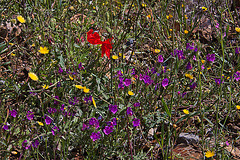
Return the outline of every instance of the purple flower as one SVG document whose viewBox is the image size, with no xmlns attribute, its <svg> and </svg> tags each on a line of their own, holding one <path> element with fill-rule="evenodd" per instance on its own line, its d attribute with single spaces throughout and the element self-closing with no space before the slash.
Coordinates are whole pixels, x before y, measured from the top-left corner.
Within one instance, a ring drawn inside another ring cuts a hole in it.
<svg viewBox="0 0 240 160">
<path fill-rule="evenodd" d="M 239 54 L 240 52 L 240 48 L 236 47 L 235 50 L 235 54 Z"/>
<path fill-rule="evenodd" d="M 164 78 L 166 79 L 163 79 L 162 84 L 162 85 L 165 89 L 166 85 L 167 87 L 169 82 L 168 78 Z"/>
<path fill-rule="evenodd" d="M 25 149 L 30 149 L 31 144 L 27 144 L 27 140 L 24 140 L 22 143 L 22 147 Z"/>
<path fill-rule="evenodd" d="M 120 89 L 123 89 L 124 88 L 124 84 L 121 80 L 118 85 L 119 90 Z"/>
<path fill-rule="evenodd" d="M 228 141 L 226 141 L 226 145 L 229 146 L 230 145 Z"/>
<path fill-rule="evenodd" d="M 81 70 L 85 68 L 82 66 L 82 62 L 80 62 L 78 66 L 78 68 Z"/>
<path fill-rule="evenodd" d="M 4 130 L 8 130 L 8 125 L 4 125 L 3 128 Z"/>
<path fill-rule="evenodd" d="M 105 129 L 104 127 L 103 132 L 107 135 L 108 135 L 112 132 L 113 132 L 114 129 L 112 125 L 110 126 L 105 126 Z"/>
<path fill-rule="evenodd" d="M 131 79 L 125 79 L 125 83 L 124 81 L 125 86 L 129 86 L 131 83 Z"/>
<path fill-rule="evenodd" d="M 196 48 L 195 46 L 194 52 L 197 52 L 198 50 L 197 46 Z"/>
<path fill-rule="evenodd" d="M 48 125 L 50 125 L 52 121 L 52 119 L 50 117 L 46 116 L 45 119 L 45 123 Z"/>
<path fill-rule="evenodd" d="M 29 111 L 28 112 L 27 116 L 26 114 L 27 119 L 31 121 L 32 119 L 33 121 L 34 116 L 33 112 Z"/>
<path fill-rule="evenodd" d="M 133 67 L 131 75 L 135 75 L 136 73 L 135 74 L 135 69 Z"/>
<path fill-rule="evenodd" d="M 56 101 L 59 100 L 59 96 L 58 96 L 53 97 L 58 100 L 55 100 L 54 101 L 54 105 L 58 105 L 59 103 L 59 101 Z"/>
<path fill-rule="evenodd" d="M 190 88 L 192 89 L 195 89 L 197 87 L 197 83 L 194 82 L 191 86 L 190 84 Z"/>
<path fill-rule="evenodd" d="M 163 63 L 164 59 L 162 55 L 159 55 L 158 58 L 158 62 Z"/>
<path fill-rule="evenodd" d="M 179 60 L 184 59 L 186 59 L 184 55 L 182 54 L 184 54 L 182 50 L 179 50 L 175 49 L 173 55 L 171 52 L 172 56 L 173 56 L 177 55 L 179 59 Z"/>
<path fill-rule="evenodd" d="M 13 109 L 14 110 L 10 111 L 10 113 L 12 117 L 16 117 L 17 113 L 17 111 Z"/>
<path fill-rule="evenodd" d="M 218 86 L 219 85 L 221 84 L 221 79 L 219 79 L 215 78 L 215 82 Z M 223 82 L 224 82 L 223 80 L 222 84 Z"/>
<path fill-rule="evenodd" d="M 193 42 L 191 46 L 190 43 L 187 43 L 186 46 L 186 50 L 193 50 L 194 48 L 194 44 Z"/>
<path fill-rule="evenodd" d="M 208 54 L 206 57 L 207 61 L 212 62 L 214 62 L 215 58 L 215 54 Z"/>
<path fill-rule="evenodd" d="M 61 87 L 61 82 L 58 82 L 57 85 L 57 87 Z"/>
<path fill-rule="evenodd" d="M 146 74 L 142 76 L 141 73 L 139 79 L 140 77 L 140 81 L 142 79 L 143 80 L 145 84 L 150 85 L 154 82 L 153 81 L 150 76 L 149 76 Z"/>
<path fill-rule="evenodd" d="M 134 107 L 139 107 L 140 105 L 139 101 L 138 103 L 137 101 L 135 104 L 134 102 Z"/>
<path fill-rule="evenodd" d="M 133 126 L 136 127 L 140 125 L 140 119 L 134 118 L 133 122 Z"/>
<path fill-rule="evenodd" d="M 63 71 L 61 67 L 59 67 L 58 73 L 61 74 L 59 73 L 63 73 Z"/>
<path fill-rule="evenodd" d="M 117 106 L 118 107 L 119 106 L 110 104 L 109 107 L 109 111 L 111 111 L 114 115 L 118 110 Z"/>
<path fill-rule="evenodd" d="M 240 71 L 238 71 L 234 74 L 234 78 L 236 81 L 240 80 Z"/>
<path fill-rule="evenodd" d="M 117 118 L 113 118 L 112 122 L 114 126 L 117 125 Z"/>
<path fill-rule="evenodd" d="M 189 61 L 186 67 L 187 70 L 191 70 L 193 68 L 190 62 Z"/>
<path fill-rule="evenodd" d="M 92 132 L 92 135 L 89 137 L 94 141 L 95 141 L 99 139 L 100 139 L 101 135 L 100 132 L 94 133 L 96 132 Z"/>
<path fill-rule="evenodd" d="M 118 72 L 117 70 L 117 75 L 119 76 L 123 76 L 122 72 L 121 71 L 120 69 Z"/>
<path fill-rule="evenodd" d="M 59 131 L 59 128 L 56 126 L 54 126 L 51 132 L 52 132 L 53 135 L 55 135 L 55 132 L 56 130 Z"/>
<path fill-rule="evenodd" d="M 201 66 L 202 71 L 203 70 L 205 69 L 204 64 Z"/>
<path fill-rule="evenodd" d="M 74 105 L 78 102 L 79 102 L 77 99 L 77 97 L 74 97 L 74 100 L 71 99 L 71 97 L 68 101 L 70 105 Z"/>
<path fill-rule="evenodd" d="M 97 119 L 95 118 L 91 118 L 89 121 L 89 125 L 91 125 L 95 127 L 97 130 L 99 127 L 99 123 Z"/>
<path fill-rule="evenodd" d="M 34 141 L 36 142 L 32 142 L 32 147 L 37 148 L 39 145 L 39 141 L 37 140 Z"/>
<path fill-rule="evenodd" d="M 157 72 L 155 68 L 153 66 L 151 70 L 152 74 L 155 74 Z"/>
<path fill-rule="evenodd" d="M 83 131 L 89 128 L 89 126 L 84 123 L 83 122 L 83 126 L 81 130 Z"/>
<path fill-rule="evenodd" d="M 127 108 L 127 112 L 126 110 L 127 115 L 132 116 L 133 114 L 132 108 L 128 107 Z"/>
<path fill-rule="evenodd" d="M 48 110 L 48 112 L 51 113 L 49 114 L 54 113 L 58 111 L 54 108 L 51 108 L 51 106 Z"/>
<path fill-rule="evenodd" d="M 62 103 L 60 110 L 63 111 L 64 111 L 65 107 L 64 103 L 63 105 Z"/>
<path fill-rule="evenodd" d="M 184 97 L 187 93 L 188 92 L 184 92 L 183 94 L 182 92 L 182 98 L 184 98 Z"/>
</svg>

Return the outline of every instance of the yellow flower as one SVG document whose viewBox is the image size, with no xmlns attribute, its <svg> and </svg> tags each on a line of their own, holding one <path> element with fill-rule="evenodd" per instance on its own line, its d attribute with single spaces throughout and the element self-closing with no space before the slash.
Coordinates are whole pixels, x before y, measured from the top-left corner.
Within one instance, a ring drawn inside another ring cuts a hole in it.
<svg viewBox="0 0 240 160">
<path fill-rule="evenodd" d="M 215 151 L 207 151 L 205 154 L 206 157 L 208 158 L 213 157 L 215 153 L 213 152 Z"/>
<path fill-rule="evenodd" d="M 84 89 L 85 88 L 80 85 L 75 85 L 76 88 L 80 89 Z"/>
<path fill-rule="evenodd" d="M 170 13 L 169 16 L 169 18 L 172 18 L 173 17 Z"/>
<path fill-rule="evenodd" d="M 69 76 L 70 80 L 73 80 L 73 78 L 70 74 Z"/>
<path fill-rule="evenodd" d="M 184 33 L 187 34 L 190 32 L 188 30 L 184 30 Z"/>
<path fill-rule="evenodd" d="M 240 109 L 240 105 L 237 105 L 236 107 L 239 111 Z"/>
<path fill-rule="evenodd" d="M 97 8 L 93 7 L 94 10 Z"/>
<path fill-rule="evenodd" d="M 147 5 L 143 3 L 142 2 L 142 7 L 146 7 Z"/>
<path fill-rule="evenodd" d="M 147 15 L 147 18 L 151 18 L 151 15 Z"/>
<path fill-rule="evenodd" d="M 155 53 L 160 53 L 160 49 L 155 49 Z"/>
<path fill-rule="evenodd" d="M 28 75 L 32 80 L 37 81 L 39 80 L 38 76 L 34 73 L 33 72 L 29 72 Z"/>
<path fill-rule="evenodd" d="M 212 67 L 208 67 L 207 70 L 210 70 L 211 68 Z"/>
<path fill-rule="evenodd" d="M 182 4 L 182 8 L 184 8 L 184 4 Z"/>
<path fill-rule="evenodd" d="M 43 123 L 38 121 L 36 122 L 41 126 L 43 126 Z"/>
<path fill-rule="evenodd" d="M 188 19 L 187 15 L 185 15 L 185 19 Z"/>
<path fill-rule="evenodd" d="M 15 56 L 17 54 L 11 53 L 11 56 Z"/>
<path fill-rule="evenodd" d="M 48 51 L 47 47 L 40 47 L 40 50 L 38 50 L 40 53 L 45 54 L 49 53 L 49 49 Z"/>
<path fill-rule="evenodd" d="M 205 60 L 201 60 L 202 63 L 205 63 Z"/>
<path fill-rule="evenodd" d="M 134 94 L 132 91 L 128 91 L 129 96 L 130 95 L 134 95 Z"/>
<path fill-rule="evenodd" d="M 118 56 L 117 55 L 113 55 L 112 58 L 116 60 L 117 58 L 118 60 Z"/>
<path fill-rule="evenodd" d="M 235 28 L 236 32 L 240 33 L 238 32 L 240 32 L 240 28 L 238 27 Z"/>
<path fill-rule="evenodd" d="M 10 46 L 11 44 L 11 46 L 15 44 L 13 43 L 9 43 Z"/>
<path fill-rule="evenodd" d="M 10 152 L 15 155 L 18 154 L 18 153 L 19 152 L 15 151 Z"/>
<path fill-rule="evenodd" d="M 206 7 L 202 7 L 203 12 L 204 11 L 207 11 L 207 8 Z"/>
<path fill-rule="evenodd" d="M 170 18 L 167 14 L 166 18 L 169 19 Z"/>
<path fill-rule="evenodd" d="M 186 109 L 185 109 L 182 111 L 186 114 L 189 114 L 189 111 Z"/>
<path fill-rule="evenodd" d="M 170 29 L 168 30 L 171 32 L 174 30 Z"/>
<path fill-rule="evenodd" d="M 70 10 L 74 10 L 74 7 L 72 6 L 69 7 Z"/>
<path fill-rule="evenodd" d="M 170 36 L 167 38 L 170 39 L 172 37 Z"/>
<path fill-rule="evenodd" d="M 95 108 L 97 108 L 96 105 L 94 98 L 92 96 L 92 101 Z"/>
<path fill-rule="evenodd" d="M 18 17 L 17 15 L 17 20 L 21 23 L 25 23 L 26 21 L 20 14 Z"/>
<path fill-rule="evenodd" d="M 84 87 L 83 90 L 85 93 L 89 93 L 90 90 L 88 88 Z"/>
<path fill-rule="evenodd" d="M 32 47 L 35 47 L 35 44 L 33 42 Z"/>
<path fill-rule="evenodd" d="M 44 89 L 48 89 L 49 87 L 49 85 L 46 85 L 46 84 L 42 86 Z"/>
<path fill-rule="evenodd" d="M 186 72 L 185 76 L 190 79 L 193 79 L 193 76 L 191 74 L 187 74 Z"/>
</svg>

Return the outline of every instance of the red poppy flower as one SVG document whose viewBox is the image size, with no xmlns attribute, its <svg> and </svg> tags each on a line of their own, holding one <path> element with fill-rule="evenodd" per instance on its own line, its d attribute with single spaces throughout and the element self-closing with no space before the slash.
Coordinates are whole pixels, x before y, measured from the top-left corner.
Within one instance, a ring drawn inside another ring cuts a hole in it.
<svg viewBox="0 0 240 160">
<path fill-rule="evenodd" d="M 93 33 L 93 29 L 91 29 L 91 30 L 87 32 L 87 41 L 92 44 L 94 45 L 98 44 L 102 44 L 101 38 L 100 37 L 98 33 L 96 32 Z"/>
<path fill-rule="evenodd" d="M 110 59 L 110 49 L 112 49 L 112 43 L 111 42 L 112 38 L 110 38 L 106 40 L 107 41 L 102 42 L 102 47 L 101 45 L 102 52 L 102 56 L 101 54 L 102 58 L 106 52 L 106 56 Z"/>
</svg>

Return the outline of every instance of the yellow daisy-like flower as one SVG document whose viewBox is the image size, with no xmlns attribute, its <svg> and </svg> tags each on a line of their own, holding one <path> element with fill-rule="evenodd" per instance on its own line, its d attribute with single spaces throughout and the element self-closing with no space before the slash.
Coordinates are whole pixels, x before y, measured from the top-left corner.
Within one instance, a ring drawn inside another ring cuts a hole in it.
<svg viewBox="0 0 240 160">
<path fill-rule="evenodd" d="M 43 126 L 43 123 L 38 121 L 36 122 L 41 126 Z"/>
<path fill-rule="evenodd" d="M 214 151 L 208 151 L 205 153 L 205 157 L 209 158 L 214 156 L 215 152 L 214 154 Z"/>
<path fill-rule="evenodd" d="M 83 90 L 85 93 L 89 93 L 90 89 L 89 89 L 85 87 L 84 86 Z"/>
<path fill-rule="evenodd" d="M 84 89 L 85 88 L 80 85 L 75 85 L 76 88 L 80 89 Z"/>
<path fill-rule="evenodd" d="M 130 95 L 134 95 L 134 94 L 132 91 L 128 91 L 129 96 Z"/>
<path fill-rule="evenodd" d="M 207 11 L 207 8 L 206 7 L 202 7 L 203 12 L 204 11 Z"/>
<path fill-rule="evenodd" d="M 17 15 L 17 20 L 21 23 L 25 23 L 26 21 L 20 14 L 18 17 Z"/>
<path fill-rule="evenodd" d="M 172 30 L 174 29 L 169 29 L 170 32 L 174 31 Z"/>
<path fill-rule="evenodd" d="M 182 111 L 186 114 L 189 114 L 189 111 L 186 109 L 185 109 Z"/>
<path fill-rule="evenodd" d="M 211 68 L 212 67 L 208 67 L 207 70 L 210 70 Z"/>
<path fill-rule="evenodd" d="M 186 72 L 185 76 L 190 79 L 193 79 L 193 76 L 191 74 L 187 74 Z"/>
<path fill-rule="evenodd" d="M 143 3 L 142 2 L 142 7 L 146 7 L 147 5 Z"/>
<path fill-rule="evenodd" d="M 201 60 L 202 63 L 205 63 L 205 60 Z"/>
<path fill-rule="evenodd" d="M 44 89 L 48 89 L 49 87 L 49 85 L 46 85 L 46 84 L 42 86 Z"/>
<path fill-rule="evenodd" d="M 15 56 L 17 54 L 11 53 L 11 56 Z"/>
<path fill-rule="evenodd" d="M 237 105 L 236 107 L 239 111 L 240 109 L 240 105 Z"/>
<path fill-rule="evenodd" d="M 117 55 L 113 55 L 112 58 L 116 60 L 117 58 L 118 60 L 118 56 Z"/>
<path fill-rule="evenodd" d="M 238 32 L 240 32 L 240 28 L 238 27 L 235 28 L 236 32 L 240 33 Z"/>
<path fill-rule="evenodd" d="M 188 30 L 184 30 L 184 33 L 187 34 L 190 32 Z"/>
<path fill-rule="evenodd" d="M 39 47 L 41 48 L 37 51 L 40 52 L 42 54 L 48 54 L 49 52 L 48 48 L 46 47 Z"/>
<path fill-rule="evenodd" d="M 170 14 L 169 13 L 169 18 L 173 18 L 174 17 Z"/>
<path fill-rule="evenodd" d="M 73 80 L 74 79 L 70 74 L 69 76 L 70 80 Z"/>
<path fill-rule="evenodd" d="M 97 108 L 96 105 L 96 103 L 93 97 L 92 96 L 92 101 L 95 108 Z"/>
<path fill-rule="evenodd" d="M 147 18 L 151 18 L 151 15 L 147 15 Z"/>
<path fill-rule="evenodd" d="M 33 72 L 29 72 L 28 75 L 32 80 L 37 81 L 39 80 L 38 76 L 34 73 Z"/>
<path fill-rule="evenodd" d="M 160 49 L 155 49 L 155 53 L 160 53 Z"/>
</svg>

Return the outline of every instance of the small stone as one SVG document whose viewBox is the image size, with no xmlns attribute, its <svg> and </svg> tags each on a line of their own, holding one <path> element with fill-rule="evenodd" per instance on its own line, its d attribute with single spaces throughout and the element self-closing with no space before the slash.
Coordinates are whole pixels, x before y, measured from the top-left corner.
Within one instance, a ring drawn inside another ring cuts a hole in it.
<svg viewBox="0 0 240 160">
<path fill-rule="evenodd" d="M 187 133 L 180 133 L 178 139 L 177 140 L 177 144 L 183 143 L 189 145 L 193 144 L 197 144 L 199 141 L 199 136 L 193 134 Z"/>
</svg>

